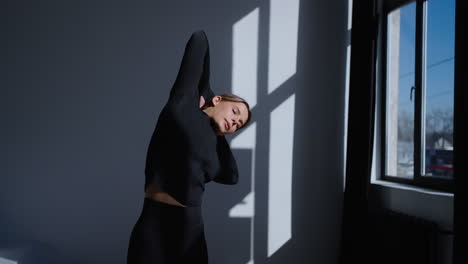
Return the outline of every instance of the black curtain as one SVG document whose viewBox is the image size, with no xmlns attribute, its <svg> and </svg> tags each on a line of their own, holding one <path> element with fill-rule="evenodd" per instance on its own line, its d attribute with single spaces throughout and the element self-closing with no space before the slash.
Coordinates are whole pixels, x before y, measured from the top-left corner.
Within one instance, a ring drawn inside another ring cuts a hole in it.
<svg viewBox="0 0 468 264">
<path fill-rule="evenodd" d="M 466 25 L 468 24 L 467 17 L 468 12 L 466 0 L 456 0 L 455 50 L 455 91 L 454 114 L 454 170 L 455 184 L 454 207 L 454 223 L 453 264 L 464 264 L 468 263 L 468 219 L 467 215 L 468 207 L 468 195 L 467 191 L 468 185 L 467 152 L 468 148 L 467 141 L 468 133 L 465 123 L 464 114 L 468 113 L 468 100 L 467 93 L 468 85 L 466 68 L 468 43 L 466 36 L 463 36 L 463 31 L 466 32 Z"/>
<path fill-rule="evenodd" d="M 351 56 L 350 71 L 349 105 L 346 174 L 346 185 L 344 195 L 342 227 L 342 234 L 340 263 L 360 263 L 364 260 L 367 253 L 366 243 L 368 218 L 367 190 L 370 179 L 372 159 L 374 120 L 375 80 L 376 35 L 377 31 L 376 2 L 372 0 L 354 0 L 352 8 Z"/>
</svg>

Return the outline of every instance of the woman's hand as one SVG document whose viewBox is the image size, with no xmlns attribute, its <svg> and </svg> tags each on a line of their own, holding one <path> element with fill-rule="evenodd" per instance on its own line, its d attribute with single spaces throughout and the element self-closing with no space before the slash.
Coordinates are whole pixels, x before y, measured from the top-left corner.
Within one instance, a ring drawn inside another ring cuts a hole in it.
<svg viewBox="0 0 468 264">
<path fill-rule="evenodd" d="M 200 96 L 199 107 L 199 108 L 203 108 L 201 107 L 205 104 L 205 100 L 203 96 Z"/>
</svg>

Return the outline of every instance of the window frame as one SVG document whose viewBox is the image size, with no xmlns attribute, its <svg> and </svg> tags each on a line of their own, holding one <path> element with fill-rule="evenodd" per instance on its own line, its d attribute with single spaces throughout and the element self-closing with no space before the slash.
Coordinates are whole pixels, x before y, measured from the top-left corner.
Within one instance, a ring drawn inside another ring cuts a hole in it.
<svg viewBox="0 0 468 264">
<path fill-rule="evenodd" d="M 381 69 L 380 76 L 382 76 L 380 84 L 381 90 L 380 102 L 382 106 L 380 120 L 381 135 L 380 140 L 380 170 L 381 180 L 441 191 L 453 193 L 454 189 L 454 174 L 451 179 L 443 179 L 421 175 L 423 156 L 425 149 L 423 150 L 425 139 L 425 122 L 425 118 L 421 118 L 425 115 L 425 105 L 422 100 L 425 96 L 425 89 L 420 89 L 424 84 L 425 79 L 426 53 L 426 42 L 422 41 L 426 39 L 427 13 L 427 5 L 425 5 L 429 0 L 384 0 L 382 8 L 382 16 L 380 32 L 382 32 L 381 59 Z M 386 150 L 387 129 L 386 131 L 387 116 L 387 38 L 388 15 L 395 10 L 411 3 L 416 3 L 415 62 L 415 68 L 414 85 L 415 89 L 414 124 L 413 179 L 409 179 L 395 176 L 386 175 L 385 170 L 387 161 Z"/>
</svg>

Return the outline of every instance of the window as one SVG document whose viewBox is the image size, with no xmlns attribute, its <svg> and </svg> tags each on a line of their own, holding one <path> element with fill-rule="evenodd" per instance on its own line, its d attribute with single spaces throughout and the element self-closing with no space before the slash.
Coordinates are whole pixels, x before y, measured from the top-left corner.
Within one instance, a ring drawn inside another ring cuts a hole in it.
<svg viewBox="0 0 468 264">
<path fill-rule="evenodd" d="M 383 110 L 382 115 L 384 136 L 382 142 L 382 179 L 451 192 L 453 179 L 453 128 L 454 96 L 454 50 L 455 28 L 455 0 L 418 0 L 416 1 L 406 1 L 402 6 L 401 1 L 386 1 L 384 7 L 383 32 L 383 86 L 385 90 L 382 97 Z"/>
</svg>

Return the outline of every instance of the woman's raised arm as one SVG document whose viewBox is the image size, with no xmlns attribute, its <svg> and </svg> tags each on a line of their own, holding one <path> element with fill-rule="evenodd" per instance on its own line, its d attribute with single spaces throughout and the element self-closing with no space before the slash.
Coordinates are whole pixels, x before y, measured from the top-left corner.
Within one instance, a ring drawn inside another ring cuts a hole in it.
<svg viewBox="0 0 468 264">
<path fill-rule="evenodd" d="M 209 85 L 209 74 L 210 70 L 209 61 L 209 48 L 207 36 L 203 30 L 200 30 L 193 33 L 186 45 L 184 53 L 178 74 L 170 93 L 170 98 L 182 96 L 190 96 L 198 99 L 200 95 L 204 95 L 205 99 L 213 94 Z"/>
</svg>

